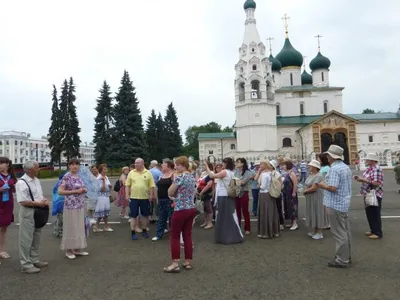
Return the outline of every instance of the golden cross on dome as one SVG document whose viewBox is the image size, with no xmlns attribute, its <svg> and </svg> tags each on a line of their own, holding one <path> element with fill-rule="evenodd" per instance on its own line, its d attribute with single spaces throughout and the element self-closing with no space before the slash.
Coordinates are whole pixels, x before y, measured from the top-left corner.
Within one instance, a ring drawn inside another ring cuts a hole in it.
<svg viewBox="0 0 400 300">
<path fill-rule="evenodd" d="M 272 54 L 272 40 L 274 40 L 274 38 L 270 37 L 268 38 L 267 39 L 267 40 L 269 44 L 270 54 Z"/>
<path fill-rule="evenodd" d="M 322 36 L 318 34 L 318 35 L 314 37 L 317 38 L 318 44 L 318 52 L 320 52 L 320 38 L 322 38 Z"/>
<path fill-rule="evenodd" d="M 286 37 L 288 37 L 288 20 L 291 18 L 286 15 L 288 14 L 284 14 L 284 17 L 282 17 L 283 22 L 284 20 L 284 25 L 285 29 Z"/>
</svg>

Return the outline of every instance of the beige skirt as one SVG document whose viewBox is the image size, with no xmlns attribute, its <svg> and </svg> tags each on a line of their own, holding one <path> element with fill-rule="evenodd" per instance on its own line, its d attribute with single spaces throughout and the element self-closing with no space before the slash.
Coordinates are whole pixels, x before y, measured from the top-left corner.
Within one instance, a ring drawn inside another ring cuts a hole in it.
<svg viewBox="0 0 400 300">
<path fill-rule="evenodd" d="M 78 209 L 68 209 L 64 208 L 63 217 L 63 234 L 61 244 L 61 250 L 85 249 L 87 246 L 85 231 L 84 212 L 84 208 Z"/>
</svg>

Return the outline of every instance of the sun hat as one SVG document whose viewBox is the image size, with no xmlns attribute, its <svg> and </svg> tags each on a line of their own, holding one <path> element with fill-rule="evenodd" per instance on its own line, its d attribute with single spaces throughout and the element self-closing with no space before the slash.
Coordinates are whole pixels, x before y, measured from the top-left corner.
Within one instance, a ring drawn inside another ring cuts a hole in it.
<svg viewBox="0 0 400 300">
<path fill-rule="evenodd" d="M 157 165 L 158 163 L 158 161 L 157 160 L 153 160 L 149 163 L 152 164 L 153 164 Z"/>
<path fill-rule="evenodd" d="M 335 159 L 339 159 L 343 160 L 344 158 L 343 154 L 344 150 L 344 149 L 339 146 L 335 145 L 331 145 L 328 150 L 328 151 L 324 152 L 330 156 Z"/>
<path fill-rule="evenodd" d="M 312 166 L 318 169 L 321 169 L 321 166 L 319 161 L 315 160 L 311 160 L 311 162 L 307 164 L 310 166 Z"/>
<path fill-rule="evenodd" d="M 377 153 L 368 153 L 365 158 L 365 160 L 368 160 L 378 162 L 379 160 L 377 155 L 375 154 Z"/>
<path fill-rule="evenodd" d="M 276 170 L 278 168 L 278 164 L 275 160 L 271 160 L 270 163 L 274 168 Z"/>
<path fill-rule="evenodd" d="M 260 166 L 260 162 L 258 161 L 257 160 L 254 164 L 254 166 Z"/>
</svg>

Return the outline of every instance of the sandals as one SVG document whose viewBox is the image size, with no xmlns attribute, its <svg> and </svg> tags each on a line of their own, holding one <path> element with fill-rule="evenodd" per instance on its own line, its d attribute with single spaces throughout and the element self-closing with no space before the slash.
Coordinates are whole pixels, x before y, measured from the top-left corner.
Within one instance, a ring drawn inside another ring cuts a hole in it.
<svg viewBox="0 0 400 300">
<path fill-rule="evenodd" d="M 0 258 L 3 259 L 9 259 L 11 256 L 6 252 L 4 251 L 0 253 Z"/>
<path fill-rule="evenodd" d="M 192 264 L 187 264 L 183 263 L 182 266 L 182 267 L 187 270 L 191 270 L 194 268 L 190 265 Z"/>
<path fill-rule="evenodd" d="M 180 269 L 179 266 L 177 266 L 175 267 L 171 269 L 170 269 L 167 267 L 166 267 L 162 270 L 166 273 L 180 273 Z"/>
</svg>

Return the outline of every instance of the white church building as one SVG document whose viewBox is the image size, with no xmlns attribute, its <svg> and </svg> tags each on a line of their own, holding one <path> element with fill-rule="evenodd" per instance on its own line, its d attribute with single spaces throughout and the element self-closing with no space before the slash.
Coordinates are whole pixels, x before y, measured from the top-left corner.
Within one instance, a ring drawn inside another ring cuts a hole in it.
<svg viewBox="0 0 400 300">
<path fill-rule="evenodd" d="M 256 4 L 254 0 L 247 0 L 244 5 L 246 17 L 244 38 L 239 50 L 239 59 L 235 66 L 235 78 L 234 82 L 236 118 L 234 133 L 199 133 L 199 158 L 203 159 L 211 156 L 218 162 L 224 157 L 243 157 L 251 162 L 283 156 L 297 160 L 314 158 L 318 154 L 327 150 L 333 143 L 345 148 L 345 162 L 352 165 L 358 158 L 363 168 L 365 153 L 374 152 L 378 154 L 381 166 L 390 168 L 400 157 L 400 107 L 397 112 L 369 114 L 344 114 L 342 102 L 344 87 L 335 86 L 331 84 L 329 76 L 331 61 L 319 51 L 310 62 L 311 75 L 303 67 L 303 55 L 292 46 L 289 38 L 287 24 L 285 41 L 282 49 L 275 57 L 267 51 L 266 46 L 262 43 L 257 29 L 255 16 Z"/>
</svg>

